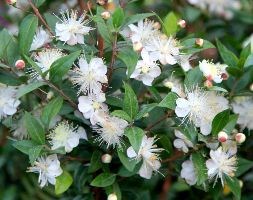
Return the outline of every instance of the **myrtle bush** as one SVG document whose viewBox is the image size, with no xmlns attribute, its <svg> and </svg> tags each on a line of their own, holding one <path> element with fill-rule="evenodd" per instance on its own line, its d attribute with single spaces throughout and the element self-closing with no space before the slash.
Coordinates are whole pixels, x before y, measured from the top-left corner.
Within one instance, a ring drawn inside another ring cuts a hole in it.
<svg viewBox="0 0 253 200">
<path fill-rule="evenodd" d="M 251 199 L 252 172 L 253 162 L 251 158 L 253 119 L 253 57 L 251 29 L 253 5 L 250 0 L 240 0 L 124 1 L 108 1 L 102 0 L 92 1 L 76 0 L 58 1 L 36 0 L 7 0 L 0 4 L 2 10 L 0 36 L 0 91 L 1 149 L 0 164 L 1 169 L 0 194 L 1 199 L 106 199 L 110 200 L 131 199 L 180 199 L 188 195 L 188 199 L 242 199 Z"/>
</svg>

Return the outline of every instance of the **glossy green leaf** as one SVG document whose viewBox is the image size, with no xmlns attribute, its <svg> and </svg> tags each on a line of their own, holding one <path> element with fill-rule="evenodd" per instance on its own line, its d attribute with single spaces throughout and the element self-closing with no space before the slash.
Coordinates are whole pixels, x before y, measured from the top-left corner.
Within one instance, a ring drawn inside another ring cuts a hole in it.
<svg viewBox="0 0 253 200">
<path fill-rule="evenodd" d="M 138 111 L 138 103 L 136 95 L 130 85 L 129 85 L 125 83 L 124 85 L 125 89 L 123 109 L 133 120 L 136 115 L 137 115 Z"/>
<path fill-rule="evenodd" d="M 223 129 L 227 124 L 229 121 L 230 110 L 228 109 L 226 110 L 225 110 L 217 114 L 214 118 L 212 122 L 212 134 L 215 136 L 217 136 L 219 132 L 223 130 Z"/>
<path fill-rule="evenodd" d="M 72 177 L 68 172 L 64 170 L 62 174 L 60 176 L 56 177 L 55 189 L 55 193 L 58 195 L 63 193 L 70 187 L 73 182 L 73 178 Z"/>
<path fill-rule="evenodd" d="M 143 137 L 145 134 L 143 130 L 137 127 L 130 127 L 125 130 L 125 134 L 129 140 L 129 141 L 131 145 L 135 151 L 135 152 L 139 152 L 140 147 L 142 142 Z"/>
<path fill-rule="evenodd" d="M 177 94 L 173 92 L 169 92 L 171 93 L 168 93 L 168 95 L 166 95 L 162 101 L 158 104 L 159 107 L 163 107 L 168 108 L 174 110 L 176 107 L 176 101 L 178 98 Z"/>
<path fill-rule="evenodd" d="M 94 151 L 92 155 L 90 165 L 88 171 L 90 173 L 92 173 L 96 171 L 102 167 L 102 164 L 101 159 L 102 153 L 99 151 Z"/>
<path fill-rule="evenodd" d="M 201 185 L 205 183 L 205 182 L 208 178 L 207 174 L 207 170 L 204 157 L 203 156 L 201 153 L 202 152 L 195 152 L 193 153 L 192 154 L 192 161 L 194 165 L 195 170 L 197 178 L 197 185 Z"/>
<path fill-rule="evenodd" d="M 96 187 L 106 187 L 111 185 L 115 182 L 116 178 L 116 174 L 106 173 L 102 173 L 96 177 L 91 183 L 90 185 Z"/>
<path fill-rule="evenodd" d="M 39 88 L 40 87 L 45 85 L 45 83 L 43 82 L 41 82 L 37 81 L 39 82 L 34 82 L 30 83 L 27 85 L 23 85 L 20 87 L 19 88 L 17 94 L 17 98 L 19 98 Z"/>
<path fill-rule="evenodd" d="M 167 36 L 173 35 L 177 32 L 178 26 L 178 19 L 176 15 L 172 12 L 171 12 L 169 13 L 168 13 L 163 22 L 164 27 L 163 25 L 164 32 L 165 32 Z"/>
<path fill-rule="evenodd" d="M 127 121 L 130 122 L 133 120 L 131 118 L 125 111 L 121 110 L 115 110 L 110 114 L 117 117 L 118 117 Z"/>
</svg>

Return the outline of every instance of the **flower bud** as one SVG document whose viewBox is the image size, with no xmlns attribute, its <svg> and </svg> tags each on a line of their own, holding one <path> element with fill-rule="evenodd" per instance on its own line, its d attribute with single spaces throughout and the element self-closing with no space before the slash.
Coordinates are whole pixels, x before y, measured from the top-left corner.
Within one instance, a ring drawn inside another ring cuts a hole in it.
<svg viewBox="0 0 253 200">
<path fill-rule="evenodd" d="M 178 25 L 182 28 L 185 28 L 186 26 L 186 21 L 182 19 L 178 21 Z"/>
<path fill-rule="evenodd" d="M 108 3 L 108 0 L 97 0 L 96 3 L 102 6 Z"/>
<path fill-rule="evenodd" d="M 250 86 L 250 91 L 253 91 L 253 82 Z"/>
<path fill-rule="evenodd" d="M 110 18 L 111 16 L 110 12 L 106 11 L 101 13 L 102 18 L 106 20 Z"/>
<path fill-rule="evenodd" d="M 25 67 L 25 62 L 22 60 L 17 60 L 15 64 L 15 67 L 19 70 L 23 70 Z"/>
<path fill-rule="evenodd" d="M 141 42 L 135 42 L 133 45 L 134 52 L 135 51 L 140 52 L 143 48 L 143 46 Z"/>
<path fill-rule="evenodd" d="M 18 1 L 16 0 L 6 0 L 6 3 L 12 5 L 16 3 Z"/>
<path fill-rule="evenodd" d="M 104 154 L 104 156 L 103 154 L 101 158 L 102 162 L 103 163 L 107 163 L 105 164 L 111 163 L 112 157 L 110 154 Z"/>
<path fill-rule="evenodd" d="M 246 138 L 245 134 L 241 133 L 237 133 L 235 136 L 235 138 L 236 142 L 240 144 L 244 142 L 246 139 Z"/>
<path fill-rule="evenodd" d="M 204 43 L 204 40 L 202 38 L 198 38 L 195 40 L 195 44 L 200 47 L 202 47 Z"/>
<path fill-rule="evenodd" d="M 109 195 L 107 199 L 108 200 L 117 200 L 117 195 L 114 193 L 113 193 Z"/>
<path fill-rule="evenodd" d="M 240 188 L 244 187 L 243 186 L 243 182 L 244 181 L 240 180 L 239 181 Z"/>
<path fill-rule="evenodd" d="M 54 94 L 52 91 L 49 91 L 47 94 L 47 100 L 49 100 L 53 98 Z"/>
<path fill-rule="evenodd" d="M 218 133 L 218 138 L 219 142 L 221 142 L 222 143 L 227 141 L 228 137 L 227 133 L 223 131 L 222 131 Z"/>
<path fill-rule="evenodd" d="M 161 24 L 159 22 L 155 22 L 153 25 L 153 28 L 158 29 L 162 28 L 161 27 Z"/>
<path fill-rule="evenodd" d="M 212 81 L 208 80 L 207 79 L 204 83 L 204 86 L 208 88 L 212 87 L 213 85 Z"/>
<path fill-rule="evenodd" d="M 164 86 L 171 89 L 174 85 L 173 82 L 169 81 L 165 81 L 167 82 L 164 82 Z"/>
</svg>

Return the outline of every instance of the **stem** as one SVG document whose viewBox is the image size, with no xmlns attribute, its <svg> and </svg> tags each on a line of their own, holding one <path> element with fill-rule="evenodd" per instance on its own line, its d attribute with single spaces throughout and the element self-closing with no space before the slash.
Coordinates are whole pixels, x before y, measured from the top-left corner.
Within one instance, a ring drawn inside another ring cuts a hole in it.
<svg viewBox="0 0 253 200">
<path fill-rule="evenodd" d="M 115 60 L 117 53 L 117 33 L 115 33 L 112 45 L 112 55 L 110 64 L 109 69 L 107 76 L 108 78 L 108 84 L 111 80 L 113 72 L 113 68 L 115 61 Z"/>
<path fill-rule="evenodd" d="M 47 85 L 56 91 L 66 100 L 67 100 L 74 109 L 78 109 L 78 108 L 77 104 L 72 101 L 72 99 L 67 96 L 63 91 L 53 84 L 44 78 L 43 79 L 47 84 Z"/>
<path fill-rule="evenodd" d="M 165 120 L 175 112 L 173 111 L 167 113 L 159 119 L 154 123 L 150 125 L 145 128 L 145 131 L 149 131 L 153 128 L 159 124 L 163 121 Z"/>
<path fill-rule="evenodd" d="M 44 19 L 43 18 L 40 13 L 36 6 L 33 4 L 32 0 L 28 0 L 30 5 L 31 5 L 32 9 L 33 9 L 34 13 L 40 20 L 50 33 L 53 37 L 54 35 L 51 29 Z"/>
</svg>

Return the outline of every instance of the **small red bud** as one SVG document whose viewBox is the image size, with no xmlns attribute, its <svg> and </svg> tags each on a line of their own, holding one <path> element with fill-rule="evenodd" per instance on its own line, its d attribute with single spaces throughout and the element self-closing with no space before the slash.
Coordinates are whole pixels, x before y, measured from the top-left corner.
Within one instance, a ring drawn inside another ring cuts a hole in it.
<svg viewBox="0 0 253 200">
<path fill-rule="evenodd" d="M 244 142 L 246 139 L 246 138 L 245 134 L 241 133 L 237 133 L 235 136 L 235 138 L 236 142 L 240 144 Z"/>
<path fill-rule="evenodd" d="M 22 60 L 17 60 L 15 64 L 15 67 L 19 70 L 23 70 L 25 67 L 25 62 Z"/>
<path fill-rule="evenodd" d="M 221 142 L 222 143 L 227 141 L 228 137 L 227 133 L 226 133 L 223 131 L 222 131 L 218 133 L 218 138 L 219 142 Z"/>
</svg>

